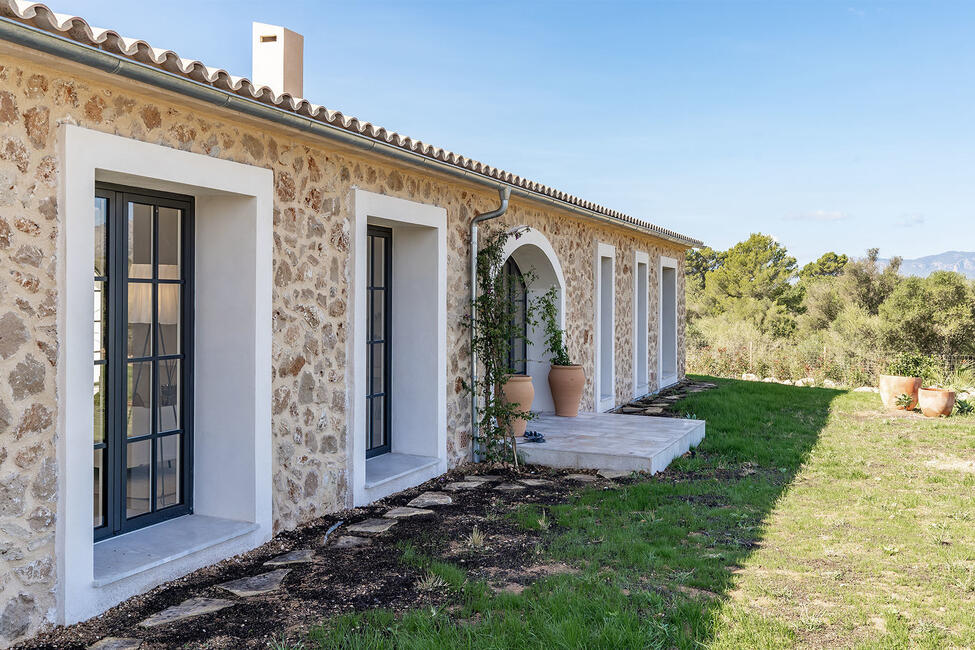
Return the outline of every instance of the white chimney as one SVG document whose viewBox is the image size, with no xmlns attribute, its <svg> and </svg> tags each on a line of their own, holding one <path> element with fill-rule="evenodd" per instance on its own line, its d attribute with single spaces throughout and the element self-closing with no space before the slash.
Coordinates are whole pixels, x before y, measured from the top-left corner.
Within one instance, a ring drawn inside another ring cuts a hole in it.
<svg viewBox="0 0 975 650">
<path fill-rule="evenodd" d="M 283 27 L 253 22 L 252 27 L 252 80 L 256 86 L 268 86 L 278 95 L 286 93 L 298 98 L 303 97 L 303 36 Z"/>
</svg>

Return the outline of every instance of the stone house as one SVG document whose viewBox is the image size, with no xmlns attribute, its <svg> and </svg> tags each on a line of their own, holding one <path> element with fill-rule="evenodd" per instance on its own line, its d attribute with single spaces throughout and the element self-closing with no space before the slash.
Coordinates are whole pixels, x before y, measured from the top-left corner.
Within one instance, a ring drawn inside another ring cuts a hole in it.
<svg viewBox="0 0 975 650">
<path fill-rule="evenodd" d="M 535 269 L 541 289 L 556 285 L 570 353 L 587 371 L 583 410 L 605 410 L 678 380 L 684 373 L 684 253 L 696 240 L 311 103 L 301 98 L 301 36 L 277 27 L 254 25 L 255 83 L 31 3 L 0 0 L 0 421 L 0 643 L 10 643 L 48 624 L 81 621 L 138 592 L 266 542 L 276 531 L 419 484 L 471 459 L 470 401 L 462 386 L 471 362 L 463 318 L 469 309 L 470 220 L 499 206 L 499 187 L 511 190 L 507 211 L 496 223 L 530 229 L 507 251 L 516 268 Z M 535 378 L 537 410 L 551 409 L 546 360 L 529 351 L 526 370 Z"/>
</svg>

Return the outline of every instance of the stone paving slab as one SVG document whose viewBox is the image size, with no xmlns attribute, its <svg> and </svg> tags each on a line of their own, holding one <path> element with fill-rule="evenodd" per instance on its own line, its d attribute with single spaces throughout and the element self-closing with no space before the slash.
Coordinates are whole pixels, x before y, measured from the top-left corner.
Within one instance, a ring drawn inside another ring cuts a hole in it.
<svg viewBox="0 0 975 650">
<path fill-rule="evenodd" d="M 279 589 L 285 577 L 292 569 L 280 569 L 258 575 L 243 578 L 216 585 L 219 587 L 241 597 L 257 596 L 275 591 Z"/>
<path fill-rule="evenodd" d="M 347 530 L 352 533 L 379 534 L 384 533 L 398 523 L 396 520 L 383 518 L 372 518 L 349 526 Z"/>
<path fill-rule="evenodd" d="M 410 507 L 415 507 L 422 508 L 430 506 L 450 505 L 454 502 L 450 496 L 442 492 L 424 492 L 406 504 Z"/>
<path fill-rule="evenodd" d="M 283 566 L 311 562 L 314 558 L 314 551 L 310 549 L 298 549 L 278 556 L 264 563 L 264 566 Z"/>
<path fill-rule="evenodd" d="M 524 490 L 525 486 L 515 483 L 501 483 L 495 487 L 496 490 L 510 492 L 514 492 Z"/>
<path fill-rule="evenodd" d="M 587 483 L 591 483 L 596 481 L 596 477 L 588 474 L 570 474 L 565 476 L 566 479 L 581 482 Z"/>
<path fill-rule="evenodd" d="M 142 647 L 143 640 L 136 638 L 110 637 L 106 637 L 92 645 L 88 646 L 88 650 L 136 650 Z"/>
<path fill-rule="evenodd" d="M 216 612 L 234 605 L 233 601 L 221 599 L 196 597 L 189 599 L 151 616 L 138 624 L 143 627 L 157 627 L 206 614 Z"/>
<path fill-rule="evenodd" d="M 604 478 L 611 479 L 615 479 L 628 477 L 634 472 L 622 470 L 603 469 L 598 471 L 598 475 Z"/>
<path fill-rule="evenodd" d="M 528 486 L 533 487 L 540 487 L 553 485 L 553 481 L 545 479 L 525 478 L 527 479 L 520 479 L 521 483 Z"/>
<path fill-rule="evenodd" d="M 476 488 L 482 486 L 486 482 L 480 481 L 458 481 L 449 483 L 443 486 L 443 489 L 450 491 L 461 491 Z"/>
<path fill-rule="evenodd" d="M 434 510 L 432 510 L 407 506 L 393 508 L 383 515 L 385 518 L 396 519 L 403 519 L 421 516 L 425 516 L 434 514 Z"/>
<path fill-rule="evenodd" d="M 359 548 L 373 545 L 373 539 L 357 536 L 349 535 L 339 536 L 332 548 Z"/>
<path fill-rule="evenodd" d="M 502 481 L 503 477 L 496 475 L 466 475 L 464 479 L 465 481 L 478 482 L 495 482 Z"/>
</svg>

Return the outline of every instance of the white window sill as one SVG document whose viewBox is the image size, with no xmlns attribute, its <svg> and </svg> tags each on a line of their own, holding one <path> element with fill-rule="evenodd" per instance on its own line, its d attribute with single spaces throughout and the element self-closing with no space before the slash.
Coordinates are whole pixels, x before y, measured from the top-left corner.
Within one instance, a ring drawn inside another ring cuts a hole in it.
<svg viewBox="0 0 975 650">
<path fill-rule="evenodd" d="M 247 534 L 259 529 L 258 524 L 193 514 L 177 518 L 109 539 L 94 544 L 94 587 L 102 587 Z"/>
<path fill-rule="evenodd" d="M 387 453 L 366 460 L 366 472 L 365 489 L 372 489 L 393 481 L 424 471 L 438 464 L 440 459 L 433 457 L 396 453 Z"/>
</svg>

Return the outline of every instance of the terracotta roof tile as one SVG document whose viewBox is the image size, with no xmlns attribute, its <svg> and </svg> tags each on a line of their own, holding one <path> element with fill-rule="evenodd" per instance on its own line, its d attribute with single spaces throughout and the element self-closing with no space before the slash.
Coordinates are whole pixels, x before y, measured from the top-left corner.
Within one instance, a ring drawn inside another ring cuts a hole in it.
<svg viewBox="0 0 975 650">
<path fill-rule="evenodd" d="M 247 78 L 233 75 L 225 70 L 208 66 L 197 60 L 184 59 L 173 51 L 156 48 L 143 40 L 127 38 L 112 30 L 92 27 L 81 17 L 56 13 L 43 4 L 18 0 L 0 0 L 0 16 L 34 27 L 100 50 L 181 76 L 206 85 L 281 109 L 449 164 L 613 219 L 651 232 L 689 246 L 701 246 L 700 241 L 497 168 L 364 121 L 287 94 L 277 95 L 267 86 L 257 86 Z"/>
</svg>

